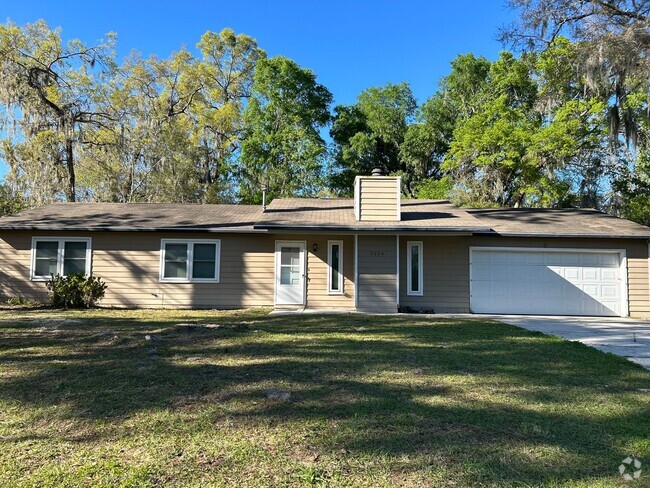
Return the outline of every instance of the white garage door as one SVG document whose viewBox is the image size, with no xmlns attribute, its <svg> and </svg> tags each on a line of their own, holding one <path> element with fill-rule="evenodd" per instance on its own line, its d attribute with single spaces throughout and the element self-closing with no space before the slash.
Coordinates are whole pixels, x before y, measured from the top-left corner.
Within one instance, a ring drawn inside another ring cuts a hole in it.
<svg viewBox="0 0 650 488">
<path fill-rule="evenodd" d="M 621 251 L 608 252 L 602 251 L 592 252 L 551 249 L 518 249 L 472 248 L 470 252 L 470 309 L 476 313 L 494 313 L 560 315 L 627 316 L 627 299 L 621 279 Z"/>
</svg>

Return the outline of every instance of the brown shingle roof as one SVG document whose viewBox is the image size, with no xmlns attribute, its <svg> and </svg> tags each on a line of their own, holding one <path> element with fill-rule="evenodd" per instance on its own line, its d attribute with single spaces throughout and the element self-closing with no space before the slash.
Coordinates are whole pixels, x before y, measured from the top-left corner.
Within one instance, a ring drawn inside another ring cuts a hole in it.
<svg viewBox="0 0 650 488">
<path fill-rule="evenodd" d="M 0 229 L 93 231 L 98 230 L 123 231 L 195 231 L 218 232 L 252 232 L 254 222 L 260 219 L 262 211 L 260 205 L 157 204 L 133 203 L 129 204 L 111 203 L 56 203 L 24 211 L 14 216 L 0 218 Z"/>
<path fill-rule="evenodd" d="M 619 218 L 591 209 L 547 209 L 525 208 L 505 208 L 503 209 L 467 209 L 469 213 L 500 235 L 517 236 L 586 237 L 623 237 L 646 238 L 650 237 L 650 228 L 631 221 Z"/>
<path fill-rule="evenodd" d="M 432 200 L 403 200 L 401 209 L 402 221 L 358 222 L 354 218 L 353 199 L 275 199 L 263 213 L 260 205 L 139 204 L 81 203 L 57 203 L 28 210 L 13 216 L 0 218 L 0 229 L 10 230 L 95 231 L 186 231 L 209 232 L 264 232 L 281 229 L 311 231 L 319 230 L 421 232 L 443 233 L 454 232 L 515 236 L 582 237 L 613 237 L 650 238 L 650 228 L 593 210 L 583 209 L 465 209 L 457 207 L 446 201 Z"/>
<path fill-rule="evenodd" d="M 452 231 L 458 232 L 489 231 L 489 226 L 472 216 L 464 209 L 457 207 L 446 201 L 432 200 L 401 200 L 401 221 L 356 221 L 354 214 L 354 199 L 311 199 L 293 198 L 291 199 L 276 199 L 268 207 L 255 227 L 269 229 L 285 228 L 289 229 L 332 230 L 421 230 L 445 232 Z"/>
</svg>

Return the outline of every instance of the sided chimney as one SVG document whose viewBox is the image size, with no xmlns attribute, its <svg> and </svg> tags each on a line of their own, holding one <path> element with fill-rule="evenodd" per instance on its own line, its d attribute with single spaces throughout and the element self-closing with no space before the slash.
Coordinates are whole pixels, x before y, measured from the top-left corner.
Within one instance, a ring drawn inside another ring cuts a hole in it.
<svg viewBox="0 0 650 488">
<path fill-rule="evenodd" d="M 371 176 L 359 176 L 355 177 L 354 202 L 355 217 L 357 221 L 397 221 L 401 220 L 400 202 L 401 196 L 401 177 L 397 176 L 383 176 L 381 169 L 377 168 L 371 172 Z"/>
</svg>

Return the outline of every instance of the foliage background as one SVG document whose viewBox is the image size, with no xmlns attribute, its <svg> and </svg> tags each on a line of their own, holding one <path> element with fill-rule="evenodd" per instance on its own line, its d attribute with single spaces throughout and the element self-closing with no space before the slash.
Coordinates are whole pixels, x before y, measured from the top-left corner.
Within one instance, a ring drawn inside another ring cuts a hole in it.
<svg viewBox="0 0 650 488">
<path fill-rule="evenodd" d="M 0 157 L 11 167 L 0 195 L 4 214 L 56 200 L 128 202 L 260 202 L 262 187 L 268 187 L 271 198 L 291 196 L 350 196 L 353 177 L 376 168 L 402 176 L 404 197 L 451 199 L 460 205 L 497 206 L 592 207 L 644 223 L 650 222 L 650 182 L 648 146 L 649 63 L 648 2 L 582 2 L 579 12 L 572 2 L 542 2 L 519 0 L 511 2 L 518 19 L 500 32 L 506 49 L 495 62 L 469 54 L 459 55 L 429 98 L 419 104 L 408 83 L 391 83 L 362 90 L 353 104 L 332 106 L 332 95 L 312 71 L 283 56 L 269 57 L 252 37 L 226 29 L 219 33 L 206 32 L 197 43 L 196 55 L 184 48 L 163 59 L 133 54 L 118 62 L 114 34 L 90 46 L 79 40 L 66 40 L 43 21 L 21 26 L 8 22 L 0 26 L 0 94 L 2 139 Z"/>
</svg>

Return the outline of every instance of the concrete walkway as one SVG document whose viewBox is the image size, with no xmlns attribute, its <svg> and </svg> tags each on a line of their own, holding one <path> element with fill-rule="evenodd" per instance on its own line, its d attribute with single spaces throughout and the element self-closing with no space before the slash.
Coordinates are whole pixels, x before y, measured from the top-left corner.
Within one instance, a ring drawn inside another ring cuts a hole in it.
<svg viewBox="0 0 650 488">
<path fill-rule="evenodd" d="M 490 315 L 475 315 L 472 317 L 484 317 L 511 324 L 530 330 L 539 331 L 546 334 L 559 336 L 568 340 L 580 342 L 603 351 L 624 357 L 650 370 L 650 322 L 621 318 L 597 317 L 540 316 Z"/>
</svg>

